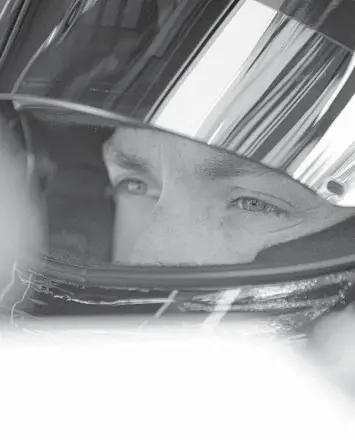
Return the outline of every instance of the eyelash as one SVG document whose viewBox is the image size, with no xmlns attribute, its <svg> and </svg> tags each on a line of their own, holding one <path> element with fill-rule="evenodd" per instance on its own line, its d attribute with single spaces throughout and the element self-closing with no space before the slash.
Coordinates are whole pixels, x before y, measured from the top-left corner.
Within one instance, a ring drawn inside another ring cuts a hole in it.
<svg viewBox="0 0 355 440">
<path fill-rule="evenodd" d="M 287 213 L 285 211 L 279 208 L 274 205 L 259 199 L 255 197 L 251 197 L 243 196 L 245 197 L 240 197 L 232 201 L 232 207 L 236 207 L 244 211 L 255 213 L 273 214 L 279 216 Z M 132 178 L 125 178 L 118 182 L 115 186 L 113 190 L 115 192 L 121 189 L 125 183 L 127 186 L 127 191 L 134 195 L 143 195 L 147 193 L 148 189 L 147 183 L 140 179 Z M 143 192 L 138 188 L 136 193 L 128 188 L 130 184 L 141 186 L 143 186 Z M 254 202 L 254 206 L 250 205 Z"/>
<path fill-rule="evenodd" d="M 143 180 L 131 177 L 132 178 L 125 178 L 121 180 L 114 185 L 113 192 L 115 193 L 119 191 L 124 191 L 129 193 L 129 194 L 138 196 L 147 194 L 149 187 L 148 189 L 148 184 L 144 181 Z"/>
<path fill-rule="evenodd" d="M 286 213 L 285 211 L 279 208 L 274 205 L 259 199 L 255 197 L 240 197 L 232 201 L 232 207 L 236 207 L 239 209 L 249 212 L 255 213 L 273 214 L 279 216 Z M 251 204 L 254 203 L 254 206 Z"/>
</svg>

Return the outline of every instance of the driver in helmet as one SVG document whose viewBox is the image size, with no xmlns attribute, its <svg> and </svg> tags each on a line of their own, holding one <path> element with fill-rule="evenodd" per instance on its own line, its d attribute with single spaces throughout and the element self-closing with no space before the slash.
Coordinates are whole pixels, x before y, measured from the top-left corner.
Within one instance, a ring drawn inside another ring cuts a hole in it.
<svg viewBox="0 0 355 440">
<path fill-rule="evenodd" d="M 113 260 L 123 264 L 174 265 L 239 264 L 252 262 L 262 250 L 325 230 L 350 218 L 355 215 L 355 208 L 334 206 L 303 185 L 290 178 L 286 174 L 252 161 L 190 139 L 157 130 L 127 127 L 122 127 L 104 144 L 104 159 L 113 189 L 115 205 Z"/>
<path fill-rule="evenodd" d="M 280 172 L 204 144 L 157 130 L 127 127 L 120 127 L 104 145 L 103 154 L 113 189 L 113 194 L 117 209 L 114 230 L 114 260 L 130 264 L 206 264 L 243 263 L 250 262 L 266 247 L 293 240 L 344 221 L 354 215 L 353 209 L 336 207 L 297 182 Z M 322 348 L 322 358 L 332 365 L 332 372 L 347 384 L 353 384 L 354 348 L 351 335 L 355 332 L 353 309 L 351 305 L 347 311 L 319 322 L 312 341 Z M 15 240 L 22 240 L 28 230 L 28 223 L 16 221 L 15 213 L 21 213 L 21 219 L 26 218 L 16 197 L 9 198 L 5 191 L 0 191 L 0 202 L 8 216 L 2 219 L 2 237 L 10 236 Z M 21 181 L 18 161 L 10 158 L 3 149 L 0 164 L 3 177 L 13 190 L 17 190 Z M 0 273 L 8 273 L 11 256 L 3 252 L 1 256 Z M 39 229 L 43 227 L 37 215 L 37 225 L 31 228 L 37 240 L 41 240 Z M 34 214 L 35 202 L 30 208 Z"/>
</svg>

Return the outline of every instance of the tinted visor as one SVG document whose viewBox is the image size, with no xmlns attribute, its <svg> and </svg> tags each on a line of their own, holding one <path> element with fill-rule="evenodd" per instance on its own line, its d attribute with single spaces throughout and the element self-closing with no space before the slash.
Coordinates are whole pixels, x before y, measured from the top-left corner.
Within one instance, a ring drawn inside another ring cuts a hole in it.
<svg viewBox="0 0 355 440">
<path fill-rule="evenodd" d="M 351 0 L 325 2 L 320 0 L 253 0 L 237 1 L 206 0 L 199 2 L 191 1 L 139 2 L 139 7 L 130 0 L 122 7 L 111 2 L 75 2 L 76 8 L 68 8 L 63 19 L 39 48 L 20 75 L 15 88 L 22 93 L 37 94 L 79 102 L 117 111 L 121 114 L 134 116 L 182 134 L 225 148 L 274 168 L 281 170 L 336 206 L 355 206 L 353 168 L 354 137 L 352 119 L 354 111 L 354 67 L 353 52 L 355 45 L 353 26 L 355 12 Z M 37 36 L 35 28 L 28 30 Z M 25 40 L 20 46 L 27 48 Z"/>
<path fill-rule="evenodd" d="M 307 2 L 303 1 L 285 2 L 264 2 L 246 1 L 239 2 L 183 73 L 168 94 L 149 116 L 151 121 L 161 126 L 223 147 L 274 168 L 280 169 L 315 192 L 321 197 L 338 206 L 355 206 L 354 156 L 355 152 L 353 115 L 355 110 L 354 94 L 355 90 L 353 28 L 344 20 L 344 28 L 340 27 L 339 14 L 343 17 L 354 12 L 347 2 Z"/>
</svg>

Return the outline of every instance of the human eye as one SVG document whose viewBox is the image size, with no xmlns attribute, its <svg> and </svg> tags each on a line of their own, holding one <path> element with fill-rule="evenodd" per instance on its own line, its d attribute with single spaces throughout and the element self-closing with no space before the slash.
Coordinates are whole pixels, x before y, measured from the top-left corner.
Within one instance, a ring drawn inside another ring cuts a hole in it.
<svg viewBox="0 0 355 440">
<path fill-rule="evenodd" d="M 128 197 L 143 197 L 153 199 L 157 201 L 160 198 L 161 190 L 160 186 L 152 179 L 148 177 L 144 178 L 131 176 L 122 176 L 112 184 L 112 188 L 107 191 L 109 196 L 117 197 L 121 196 Z"/>
<path fill-rule="evenodd" d="M 136 178 L 123 178 L 116 186 L 115 192 L 124 193 L 134 196 L 142 196 L 147 195 L 149 191 L 149 187 L 147 183 L 144 181 L 140 179 Z"/>
<path fill-rule="evenodd" d="M 232 207 L 237 208 L 241 210 L 253 213 L 274 214 L 279 216 L 286 213 L 284 210 L 271 203 L 267 202 L 255 197 L 249 197 L 243 196 L 245 197 L 240 197 L 232 201 Z"/>
</svg>

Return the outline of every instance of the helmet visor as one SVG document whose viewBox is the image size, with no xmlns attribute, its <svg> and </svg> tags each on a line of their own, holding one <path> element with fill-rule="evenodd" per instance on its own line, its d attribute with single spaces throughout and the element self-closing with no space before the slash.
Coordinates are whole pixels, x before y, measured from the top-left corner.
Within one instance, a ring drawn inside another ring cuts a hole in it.
<svg viewBox="0 0 355 440">
<path fill-rule="evenodd" d="M 326 7 L 318 2 L 293 1 L 283 2 L 280 10 L 276 9 L 277 2 L 269 1 L 257 2 L 248 0 L 237 4 L 214 34 L 181 74 L 164 98 L 148 117 L 149 121 L 165 128 L 220 146 L 243 156 L 284 172 L 310 189 L 324 199 L 337 206 L 355 207 L 355 130 L 353 120 L 355 109 L 355 83 L 354 32 L 346 19 L 340 27 L 338 21 L 354 13 L 346 1 L 332 2 Z M 243 45 L 236 46 L 236 41 L 243 41 Z"/>
</svg>

